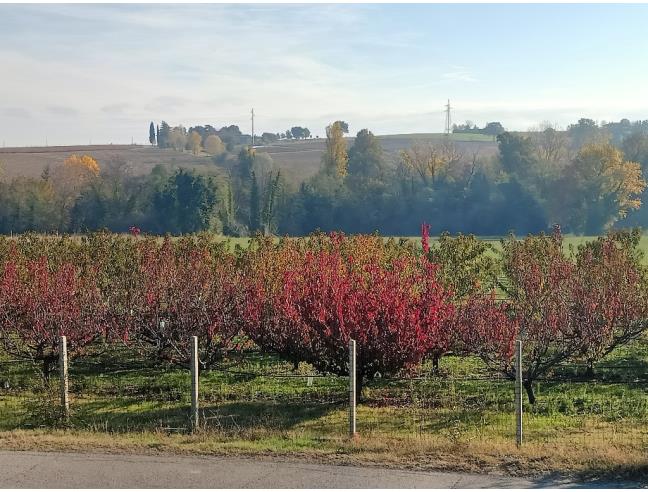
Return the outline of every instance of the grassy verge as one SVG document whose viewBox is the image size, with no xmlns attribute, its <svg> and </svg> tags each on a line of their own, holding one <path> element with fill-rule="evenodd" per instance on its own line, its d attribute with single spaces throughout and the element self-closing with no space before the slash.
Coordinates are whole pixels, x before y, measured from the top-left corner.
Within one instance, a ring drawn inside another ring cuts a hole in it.
<svg viewBox="0 0 648 492">
<path fill-rule="evenodd" d="M 201 374 L 201 413 L 203 425 L 197 434 L 187 432 L 190 382 L 187 370 L 147 365 L 147 360 L 123 349 L 113 348 L 71 363 L 72 418 L 66 430 L 57 421 L 56 380 L 49 389 L 41 387 L 34 368 L 21 364 L 0 364 L 0 382 L 9 388 L 0 391 L 0 447 L 6 449 L 133 452 L 265 456 L 277 456 L 331 463 L 379 465 L 413 469 L 494 472 L 528 476 L 556 473 L 593 477 L 640 479 L 648 474 L 648 345 L 645 341 L 618 350 L 595 368 L 595 380 L 579 381 L 584 368 L 572 366 L 559 368 L 550 380 L 536 383 L 537 404 L 524 406 L 525 444 L 516 448 L 512 382 L 495 378 L 474 358 L 444 357 L 439 374 L 432 375 L 427 365 L 413 378 L 377 379 L 367 385 L 358 412 L 358 440 L 347 439 L 346 378 L 322 375 L 311 378 L 312 368 L 303 365 L 297 369 L 274 358 L 250 351 L 218 369 Z"/>
<path fill-rule="evenodd" d="M 556 443 L 530 443 L 518 449 L 511 441 L 494 440 L 479 442 L 469 442 L 433 439 L 360 436 L 356 441 L 345 438 L 316 438 L 297 431 L 269 432 L 260 429 L 248 431 L 236 437 L 213 431 L 190 435 L 171 434 L 160 432 L 101 433 L 78 430 L 21 430 L 0 432 L 0 448 L 12 450 L 83 451 L 154 454 L 162 453 L 227 456 L 277 457 L 334 464 L 382 466 L 416 470 L 424 470 L 502 473 L 515 476 L 538 477 L 555 474 L 581 479 L 632 480 L 645 481 L 648 470 L 648 454 L 632 452 L 622 446 L 596 441 L 576 446 L 572 442 Z"/>
</svg>

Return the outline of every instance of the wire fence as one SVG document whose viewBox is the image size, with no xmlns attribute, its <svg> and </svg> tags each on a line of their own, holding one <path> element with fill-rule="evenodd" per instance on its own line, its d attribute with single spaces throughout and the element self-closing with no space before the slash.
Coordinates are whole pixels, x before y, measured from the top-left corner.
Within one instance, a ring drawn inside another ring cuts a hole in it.
<svg viewBox="0 0 648 492">
<path fill-rule="evenodd" d="M 70 419 L 65 419 L 61 408 L 60 373 L 54 372 L 46 381 L 39 363 L 10 360 L 0 361 L 0 431 L 64 427 L 100 432 L 149 432 L 183 433 L 191 431 L 191 379 L 189 370 L 172 366 L 155 365 L 131 352 L 110 347 L 99 355 L 75 359 L 69 362 Z M 449 358 L 438 373 L 424 367 L 418 374 L 387 378 L 379 375 L 365 382 L 357 407 L 357 433 L 368 438 L 400 438 L 447 443 L 471 443 L 516 442 L 516 418 L 515 382 L 478 368 L 476 362 L 461 361 L 462 370 L 453 370 L 458 358 Z M 316 372 L 304 363 L 296 367 L 255 352 L 250 352 L 213 370 L 201 371 L 199 379 L 199 430 L 239 438 L 278 433 L 314 436 L 321 439 L 345 437 L 348 432 L 349 378 Z M 575 365 L 558 367 L 551 376 L 536 381 L 533 386 L 536 401 L 532 406 L 524 396 L 523 413 L 524 444 L 547 443 L 576 445 L 597 443 L 628 447 L 635 451 L 648 451 L 648 374 L 639 364 L 596 365 L 594 375 L 585 376 L 587 367 Z M 468 371 L 464 370 L 468 364 L 476 364 Z"/>
</svg>

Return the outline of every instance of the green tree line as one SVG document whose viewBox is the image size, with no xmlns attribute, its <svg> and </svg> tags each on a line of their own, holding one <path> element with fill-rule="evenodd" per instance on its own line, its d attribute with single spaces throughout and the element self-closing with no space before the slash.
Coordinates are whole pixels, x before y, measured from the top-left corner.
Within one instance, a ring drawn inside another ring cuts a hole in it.
<svg viewBox="0 0 648 492">
<path fill-rule="evenodd" d="M 559 223 L 566 233 L 597 234 L 613 227 L 648 226 L 648 213 L 645 206 L 648 169 L 648 122 L 597 123 L 583 118 L 563 132 L 545 124 L 531 132 L 500 132 L 496 137 L 498 148 L 496 155 L 483 155 L 446 137 L 431 141 L 415 141 L 396 155 L 385 152 L 380 141 L 369 129 L 360 130 L 352 141 L 347 138 L 348 123 L 336 120 L 326 128 L 325 148 L 318 173 L 298 184 L 286 179 L 268 153 L 250 146 L 243 134 L 234 125 L 217 130 L 209 125 L 189 128 L 150 124 L 149 135 L 152 144 L 211 155 L 214 165 L 203 174 L 158 165 L 146 176 L 134 174 L 128 162 L 115 158 L 92 164 L 90 156 L 70 156 L 68 164 L 44 171 L 39 178 L 21 177 L 0 181 L 0 232 L 80 232 L 103 229 L 120 232 L 134 225 L 147 232 L 180 234 L 205 230 L 241 237 L 255 233 L 305 235 L 315 230 L 366 233 L 377 231 L 387 235 L 415 235 L 423 222 L 432 224 L 432 231 L 466 232 L 481 235 L 502 235 L 514 230 L 518 234 L 550 230 L 553 224 Z"/>
</svg>

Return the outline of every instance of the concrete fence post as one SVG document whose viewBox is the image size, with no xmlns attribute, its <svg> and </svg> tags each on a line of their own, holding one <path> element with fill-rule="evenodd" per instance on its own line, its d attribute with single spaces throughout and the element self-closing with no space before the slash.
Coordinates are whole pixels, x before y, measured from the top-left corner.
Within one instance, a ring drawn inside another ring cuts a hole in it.
<svg viewBox="0 0 648 492">
<path fill-rule="evenodd" d="M 349 436 L 352 438 L 356 436 L 356 358 L 356 341 L 351 339 L 349 342 Z"/>
<path fill-rule="evenodd" d="M 190 421 L 192 433 L 198 429 L 199 421 L 199 409 L 198 405 L 199 383 L 199 369 L 198 346 L 198 337 L 194 335 L 191 339 L 191 410 Z"/>
<path fill-rule="evenodd" d="M 59 336 L 59 362 L 60 384 L 60 392 L 62 416 L 66 421 L 69 420 L 70 413 L 69 394 L 68 367 L 67 340 L 65 336 Z"/>
<path fill-rule="evenodd" d="M 522 340 L 516 340 L 515 367 L 515 397 L 516 419 L 516 443 L 518 447 L 522 445 L 523 437 L 523 411 L 522 407 L 523 397 L 523 387 L 522 382 L 523 382 L 522 359 Z"/>
</svg>

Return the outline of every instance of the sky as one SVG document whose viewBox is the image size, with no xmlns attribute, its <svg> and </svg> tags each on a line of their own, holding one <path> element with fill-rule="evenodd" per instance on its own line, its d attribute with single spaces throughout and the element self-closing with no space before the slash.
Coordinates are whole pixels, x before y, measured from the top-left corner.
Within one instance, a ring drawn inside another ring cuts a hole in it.
<svg viewBox="0 0 648 492">
<path fill-rule="evenodd" d="M 250 108 L 255 110 L 255 133 L 283 131 L 296 125 L 309 127 L 313 135 L 323 135 L 326 124 L 341 118 L 349 123 L 351 133 L 367 127 L 376 134 L 443 132 L 445 102 L 451 99 L 453 122 L 473 121 L 479 125 L 498 120 L 509 130 L 526 130 L 545 121 L 563 127 L 583 116 L 597 120 L 648 119 L 648 5 L 556 4 L 418 4 L 400 5 L 378 4 L 251 4 L 31 5 L 1 4 L 0 11 L 0 144 L 8 146 L 147 142 L 149 121 L 188 126 L 206 123 L 218 127 L 235 123 L 250 134 Z"/>
</svg>

